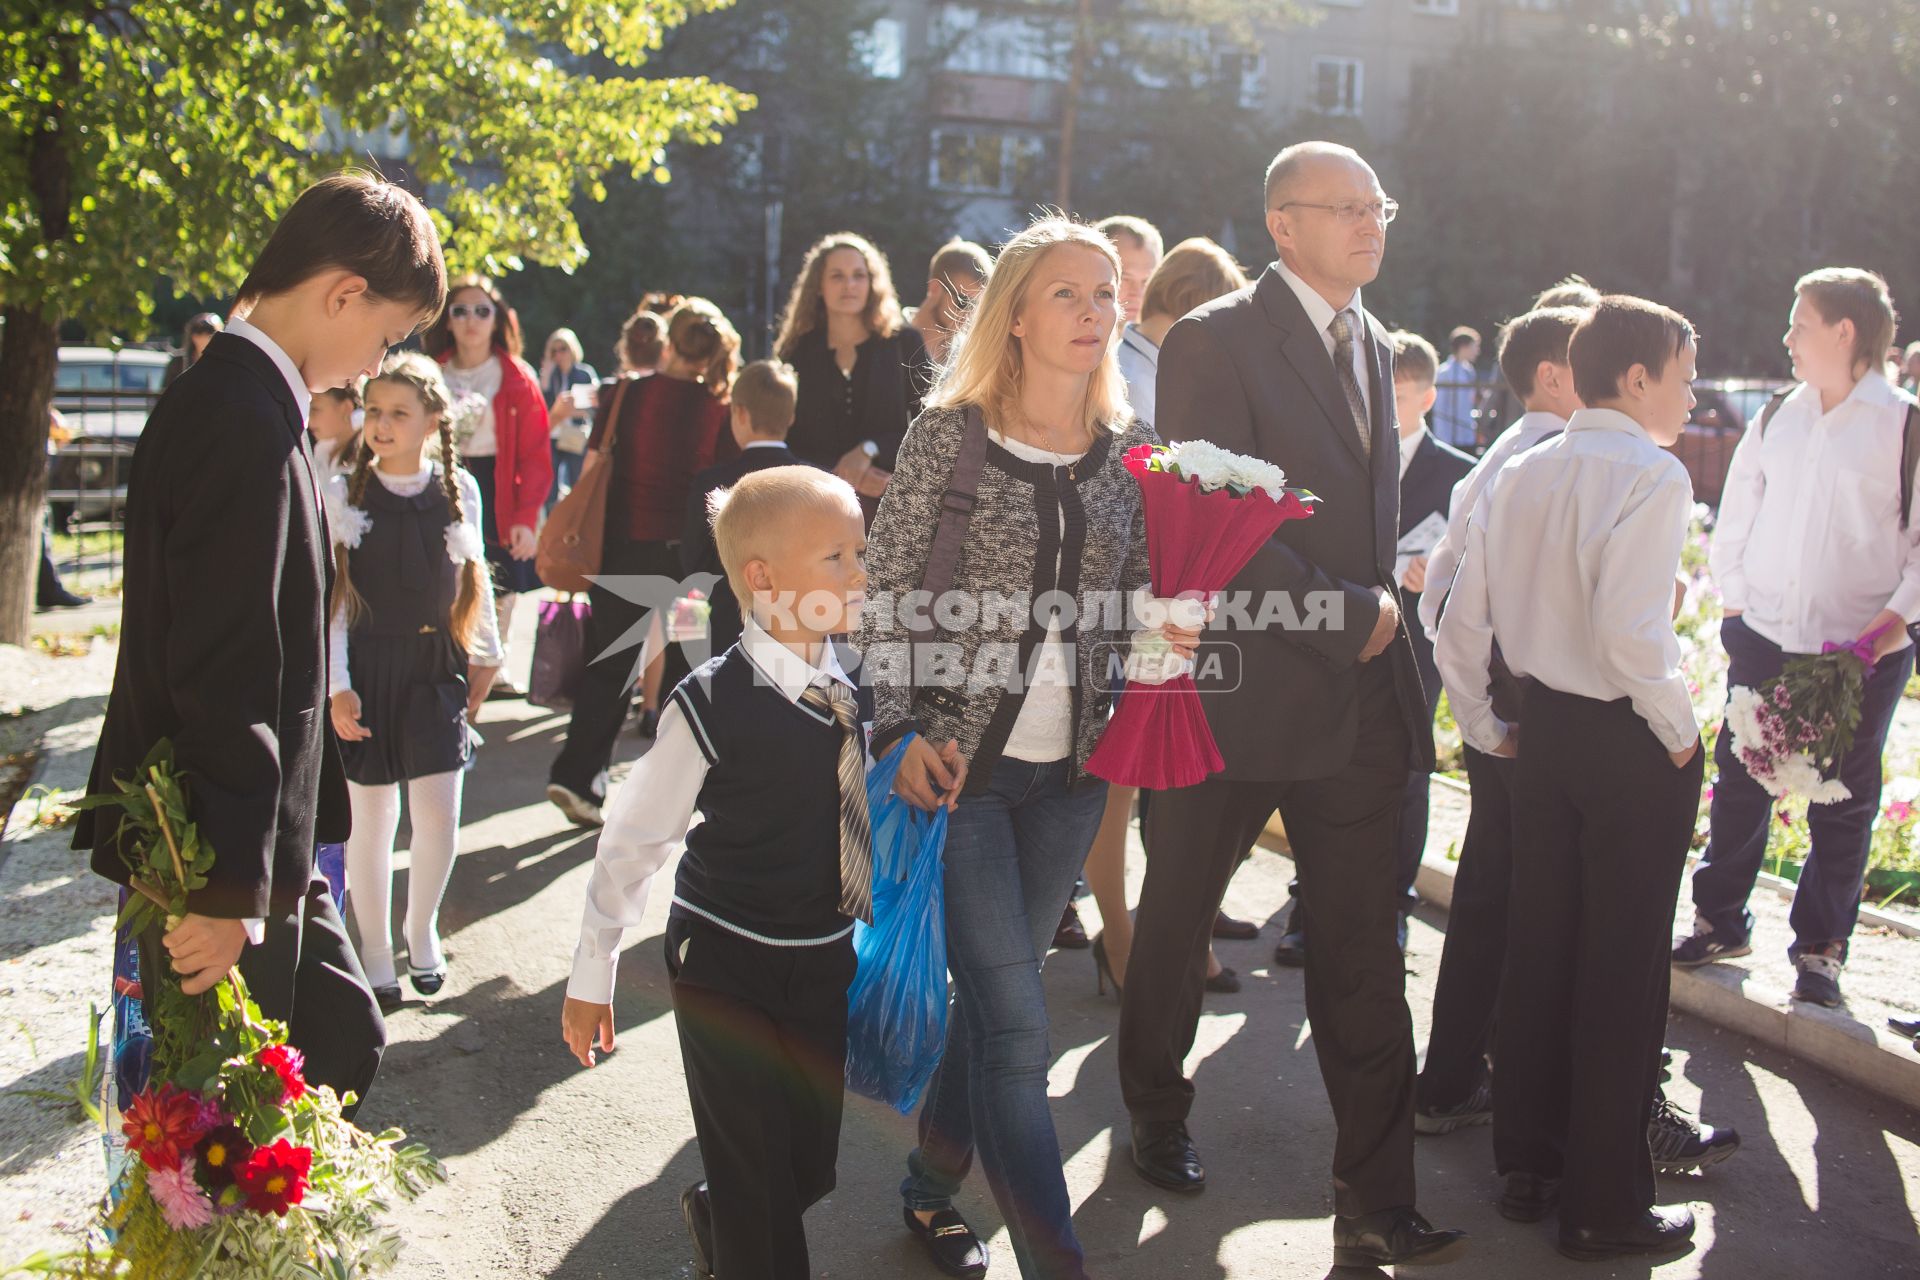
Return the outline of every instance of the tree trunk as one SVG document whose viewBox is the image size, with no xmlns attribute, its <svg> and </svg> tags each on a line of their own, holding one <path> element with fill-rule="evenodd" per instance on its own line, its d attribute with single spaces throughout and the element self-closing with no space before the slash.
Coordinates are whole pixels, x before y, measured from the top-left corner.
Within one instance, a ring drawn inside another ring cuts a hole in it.
<svg viewBox="0 0 1920 1280">
<path fill-rule="evenodd" d="M 0 310 L 4 320 L 4 336 L 0 338 L 0 643 L 25 646 L 29 641 L 40 550 L 41 511 L 46 485 L 49 412 L 58 348 L 57 319 L 32 308 L 11 305 Z"/>
<path fill-rule="evenodd" d="M 1055 205 L 1064 215 L 1072 213 L 1072 181 L 1079 101 L 1082 92 L 1092 17 L 1092 0 L 1078 0 L 1075 31 L 1071 49 L 1068 81 L 1064 93 L 1061 120 L 1061 132 L 1057 160 L 1055 192 Z"/>
</svg>

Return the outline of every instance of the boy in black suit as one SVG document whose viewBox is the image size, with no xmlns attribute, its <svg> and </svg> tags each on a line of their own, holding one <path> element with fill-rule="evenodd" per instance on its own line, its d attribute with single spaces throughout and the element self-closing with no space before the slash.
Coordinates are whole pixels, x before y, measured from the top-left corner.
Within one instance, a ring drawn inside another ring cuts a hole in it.
<svg viewBox="0 0 1920 1280">
<path fill-rule="evenodd" d="M 305 428 L 312 391 L 346 385 L 440 310 L 446 275 L 436 234 L 421 203 L 398 187 L 362 175 L 340 173 L 309 188 L 281 221 L 240 289 L 235 319 L 161 398 L 143 431 L 133 459 L 127 508 L 121 651 L 88 790 L 98 794 L 132 772 L 160 739 L 170 739 L 189 791 L 192 817 L 217 859 L 178 927 L 141 939 L 141 971 L 152 984 L 168 962 L 190 996 L 207 991 L 238 966 L 264 1015 L 286 1022 L 310 1082 L 365 1096 L 384 1047 L 384 1026 L 324 879 L 314 873 L 314 844 L 345 840 L 350 822 L 343 772 L 327 713 L 325 613 L 333 573 L 314 463 Z M 110 809 L 82 813 L 74 847 L 92 849 L 95 872 L 125 885 L 118 816 Z"/>
<path fill-rule="evenodd" d="M 730 488 L 747 474 L 778 466 L 800 465 L 803 461 L 786 446 L 786 438 L 795 418 L 797 379 L 792 367 L 778 360 L 760 360 L 747 365 L 736 378 L 731 392 L 731 430 L 741 452 L 733 459 L 699 473 L 693 483 L 679 552 L 684 573 L 725 573 L 711 525 L 708 502 L 715 490 Z M 738 600 L 731 583 L 722 581 L 710 593 L 709 638 L 710 656 L 722 654 L 740 639 L 743 625 Z"/>
</svg>

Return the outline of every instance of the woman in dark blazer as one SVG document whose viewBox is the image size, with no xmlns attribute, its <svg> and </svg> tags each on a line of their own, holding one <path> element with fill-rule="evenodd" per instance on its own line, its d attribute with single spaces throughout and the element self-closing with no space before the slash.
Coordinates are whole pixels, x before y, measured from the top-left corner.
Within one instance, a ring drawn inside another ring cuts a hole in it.
<svg viewBox="0 0 1920 1280">
<path fill-rule="evenodd" d="M 887 260 L 868 240 L 848 232 L 824 237 L 810 249 L 786 308 L 776 346 L 777 355 L 795 368 L 799 386 L 794 425 L 788 437 L 789 446 L 803 461 L 834 471 L 860 491 L 869 519 L 891 473 L 899 443 L 932 382 L 933 365 L 919 332 L 906 325 L 894 292 Z"/>
</svg>

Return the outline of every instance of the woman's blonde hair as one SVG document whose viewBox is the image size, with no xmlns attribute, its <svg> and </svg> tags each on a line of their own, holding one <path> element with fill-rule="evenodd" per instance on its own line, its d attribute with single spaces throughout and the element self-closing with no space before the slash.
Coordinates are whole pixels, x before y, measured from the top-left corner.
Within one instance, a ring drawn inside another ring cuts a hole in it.
<svg viewBox="0 0 1920 1280">
<path fill-rule="evenodd" d="M 441 474 L 453 523 L 460 523 L 465 515 L 457 476 L 458 456 L 448 415 L 453 399 L 438 363 L 417 351 L 391 355 L 366 387 L 385 381 L 410 388 L 417 395 L 427 416 L 434 421 L 439 435 L 440 454 L 445 463 Z M 448 619 L 449 633 L 462 650 L 470 650 L 477 634 L 485 565 L 481 559 L 464 560 L 457 594 Z M 367 604 L 351 581 L 349 547 L 336 545 L 336 575 L 332 605 L 351 627 L 367 614 Z M 349 505 L 362 508 L 374 461 L 374 455 L 362 432 L 355 438 L 347 498 Z"/>
<path fill-rule="evenodd" d="M 1158 314 L 1179 319 L 1203 304 L 1246 287 L 1248 280 L 1240 265 L 1219 245 L 1207 237 L 1194 237 L 1181 242 L 1167 253 L 1146 283 L 1140 309 L 1141 319 Z"/>
<path fill-rule="evenodd" d="M 872 334 L 890 338 L 904 326 L 904 319 L 893 287 L 888 260 L 869 240 L 848 231 L 826 236 L 809 249 L 784 311 L 776 344 L 777 356 L 791 362 L 802 338 L 825 323 L 826 310 L 822 283 L 828 256 L 837 250 L 850 249 L 861 254 L 870 275 L 869 295 L 861 317 Z"/>
<path fill-rule="evenodd" d="M 1100 255 L 1111 268 L 1117 285 L 1121 270 L 1117 252 L 1111 240 L 1097 230 L 1063 217 L 1050 217 L 1035 222 L 1000 249 L 984 289 L 968 311 L 966 322 L 956 339 L 953 359 L 929 398 L 929 405 L 946 408 L 979 406 L 990 421 L 1004 421 L 1015 413 L 1023 378 L 1022 344 L 1011 331 L 1041 261 L 1048 251 L 1063 246 L 1079 246 Z M 1104 359 L 1089 377 L 1082 421 L 1089 430 L 1099 425 L 1116 432 L 1124 430 L 1133 417 L 1111 339 Z"/>
<path fill-rule="evenodd" d="M 584 363 L 584 349 L 578 337 L 572 329 L 563 327 L 557 329 L 550 334 L 543 350 L 543 358 L 549 356 L 555 344 L 563 345 L 571 354 L 575 364 Z"/>
</svg>

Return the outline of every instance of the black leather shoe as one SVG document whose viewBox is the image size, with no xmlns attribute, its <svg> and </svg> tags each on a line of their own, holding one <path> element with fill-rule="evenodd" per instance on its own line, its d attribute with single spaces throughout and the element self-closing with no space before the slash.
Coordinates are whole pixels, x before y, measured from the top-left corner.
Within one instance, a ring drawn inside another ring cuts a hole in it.
<svg viewBox="0 0 1920 1280">
<path fill-rule="evenodd" d="M 922 1223 L 913 1210 L 902 1208 L 907 1229 L 920 1241 L 934 1265 L 946 1275 L 957 1277 L 976 1277 L 986 1275 L 991 1258 L 986 1243 L 979 1239 L 957 1211 L 950 1207 L 936 1212 L 929 1223 Z"/>
<path fill-rule="evenodd" d="M 1465 1252 L 1467 1236 L 1464 1231 L 1434 1229 L 1414 1207 L 1406 1206 L 1354 1217 L 1334 1217 L 1334 1261 L 1336 1266 L 1369 1267 L 1434 1264 L 1452 1261 Z"/>
<path fill-rule="evenodd" d="M 1286 967 L 1303 968 L 1307 965 L 1307 944 L 1304 930 L 1289 929 L 1276 944 L 1274 955 L 1275 963 Z"/>
<path fill-rule="evenodd" d="M 1600 1260 L 1627 1255 L 1677 1252 L 1689 1246 L 1696 1225 L 1690 1209 L 1682 1206 L 1653 1206 L 1638 1220 L 1619 1228 L 1590 1228 L 1562 1225 L 1557 1246 L 1562 1255 L 1578 1260 Z"/>
<path fill-rule="evenodd" d="M 1242 941 L 1251 940 L 1258 937 L 1260 930 L 1258 925 L 1252 922 L 1237 919 L 1228 915 L 1223 911 L 1217 911 L 1211 932 L 1213 939 Z"/>
<path fill-rule="evenodd" d="M 1498 1202 L 1498 1209 L 1502 1216 L 1511 1221 L 1526 1223 L 1540 1222 L 1552 1212 L 1558 1204 L 1560 1180 L 1525 1172 L 1516 1171 L 1507 1175 L 1504 1190 Z"/>
<path fill-rule="evenodd" d="M 707 1183 L 703 1180 L 684 1189 L 681 1199 L 683 1218 L 693 1249 L 693 1273 L 697 1280 L 713 1280 L 712 1212 L 708 1195 Z"/>
<path fill-rule="evenodd" d="M 1057 949 L 1083 950 L 1090 948 L 1091 942 L 1078 915 L 1076 906 L 1070 901 L 1067 905 L 1057 926 L 1052 945 Z"/>
<path fill-rule="evenodd" d="M 1159 1122 L 1145 1123 L 1136 1121 L 1131 1126 L 1133 1163 L 1140 1176 L 1153 1185 L 1177 1192 L 1192 1193 L 1202 1190 L 1206 1182 L 1205 1168 L 1183 1122 Z"/>
<path fill-rule="evenodd" d="M 1243 988 L 1236 971 L 1231 968 L 1223 966 L 1219 972 L 1208 976 L 1204 983 L 1205 990 L 1212 993 L 1227 994 L 1237 993 Z"/>
<path fill-rule="evenodd" d="M 1920 1018 L 1888 1018 L 1888 1025 L 1896 1034 L 1909 1038 L 1920 1037 Z"/>
</svg>

